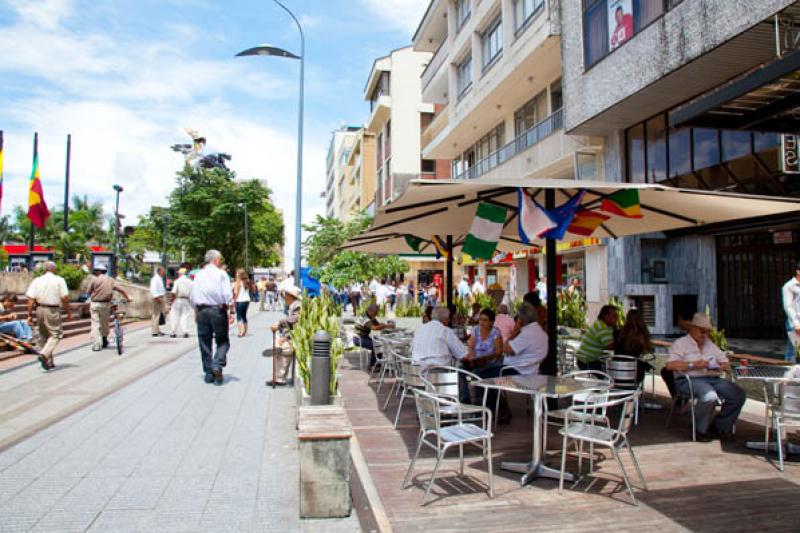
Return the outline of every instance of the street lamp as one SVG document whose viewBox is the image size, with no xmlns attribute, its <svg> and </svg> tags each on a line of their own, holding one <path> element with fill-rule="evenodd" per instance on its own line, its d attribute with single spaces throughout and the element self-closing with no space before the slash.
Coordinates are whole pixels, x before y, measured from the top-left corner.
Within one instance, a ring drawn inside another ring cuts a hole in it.
<svg viewBox="0 0 800 533">
<path fill-rule="evenodd" d="M 290 15 L 297 27 L 300 35 L 301 49 L 299 56 L 280 48 L 268 45 L 262 45 L 247 49 L 237 54 L 237 56 L 273 56 L 299 60 L 299 90 L 297 156 L 296 200 L 295 225 L 295 258 L 294 262 L 295 278 L 297 286 L 301 286 L 301 221 L 302 197 L 302 165 L 303 143 L 303 116 L 304 94 L 304 68 L 305 50 L 304 35 L 301 24 L 295 15 L 283 4 L 277 0 L 272 0 Z"/>
<path fill-rule="evenodd" d="M 116 191 L 115 216 L 115 227 L 114 229 L 115 233 L 114 254 L 112 262 L 111 277 L 115 278 L 117 274 L 119 255 L 119 240 L 120 218 L 119 211 L 120 193 L 124 190 L 122 186 L 114 183 L 113 190 Z"/>
</svg>

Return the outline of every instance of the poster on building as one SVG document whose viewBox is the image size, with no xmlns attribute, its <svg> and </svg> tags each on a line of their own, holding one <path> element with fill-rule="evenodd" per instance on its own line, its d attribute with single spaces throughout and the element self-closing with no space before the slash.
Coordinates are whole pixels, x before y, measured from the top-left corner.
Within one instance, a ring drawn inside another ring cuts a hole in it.
<svg viewBox="0 0 800 533">
<path fill-rule="evenodd" d="M 609 43 L 609 50 L 614 50 L 633 36 L 634 32 L 634 24 L 632 4 L 633 0 L 608 0 L 608 7 Z"/>
</svg>

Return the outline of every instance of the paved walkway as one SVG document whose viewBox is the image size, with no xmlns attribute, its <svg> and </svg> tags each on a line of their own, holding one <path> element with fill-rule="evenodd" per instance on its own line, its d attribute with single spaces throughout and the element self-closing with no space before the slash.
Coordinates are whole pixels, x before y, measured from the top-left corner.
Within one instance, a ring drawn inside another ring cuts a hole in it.
<svg viewBox="0 0 800 533">
<path fill-rule="evenodd" d="M 205 385 L 194 338 L 183 340 L 139 338 L 144 353 L 154 358 L 163 357 L 171 342 L 189 351 L 149 374 L 0 453 L 0 531 L 42 531 L 359 531 L 358 519 L 354 516 L 343 520 L 301 521 L 298 516 L 298 457 L 294 427 L 294 391 L 287 388 L 271 390 L 263 385 L 272 367 L 260 353 L 272 341 L 266 327 L 277 315 L 262 313 L 251 318 L 251 334 L 242 340 L 233 335 L 224 386 Z M 99 384 L 115 372 L 100 364 L 93 380 Z M 75 357 L 77 367 L 89 362 L 79 350 Z M 44 377 L 52 378 L 54 390 L 59 386 L 57 372 Z M 109 364 L 124 365 L 126 356 Z M 59 359 L 66 364 L 69 355 Z M 71 385 L 80 388 L 82 380 Z M 3 375 L 0 384 L 10 377 Z"/>
</svg>

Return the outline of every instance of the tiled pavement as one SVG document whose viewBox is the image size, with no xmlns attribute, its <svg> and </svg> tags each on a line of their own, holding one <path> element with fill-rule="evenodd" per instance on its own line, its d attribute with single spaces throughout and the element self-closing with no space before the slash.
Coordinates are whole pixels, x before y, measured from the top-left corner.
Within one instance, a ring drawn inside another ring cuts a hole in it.
<svg viewBox="0 0 800 533">
<path fill-rule="evenodd" d="M 233 337 L 224 386 L 204 384 L 198 354 L 195 350 L 105 398 L 0 453 L 0 532 L 41 531 L 283 531 L 359 531 L 358 518 L 316 521 L 298 519 L 298 457 L 294 426 L 294 392 L 287 388 L 272 390 L 263 386 L 271 365 L 260 353 L 272 341 L 266 327 L 276 315 L 261 313 L 251 319 L 251 334 L 244 339 Z"/>
</svg>

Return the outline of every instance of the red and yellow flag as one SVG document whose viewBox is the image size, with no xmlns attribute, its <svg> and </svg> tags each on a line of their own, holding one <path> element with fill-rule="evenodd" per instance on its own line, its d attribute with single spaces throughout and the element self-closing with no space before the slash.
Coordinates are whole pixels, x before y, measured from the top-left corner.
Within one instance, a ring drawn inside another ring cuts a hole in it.
<svg viewBox="0 0 800 533">
<path fill-rule="evenodd" d="M 610 217 L 594 211 L 582 210 L 576 213 L 568 227 L 567 231 L 574 234 L 586 236 L 590 236 L 595 231 L 597 227 L 610 218 Z"/>
<path fill-rule="evenodd" d="M 33 168 L 29 184 L 29 205 L 27 215 L 34 226 L 40 229 L 44 227 L 47 219 L 49 218 L 50 214 L 44 198 L 43 190 L 39 170 L 39 165 L 38 150 L 34 149 Z"/>
<path fill-rule="evenodd" d="M 604 198 L 600 210 L 612 213 L 616 215 L 628 218 L 642 218 L 641 208 L 639 200 L 639 194 L 637 189 L 623 189 Z"/>
</svg>

